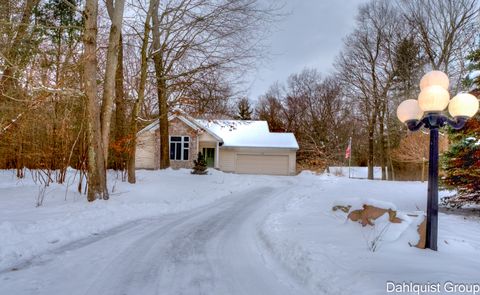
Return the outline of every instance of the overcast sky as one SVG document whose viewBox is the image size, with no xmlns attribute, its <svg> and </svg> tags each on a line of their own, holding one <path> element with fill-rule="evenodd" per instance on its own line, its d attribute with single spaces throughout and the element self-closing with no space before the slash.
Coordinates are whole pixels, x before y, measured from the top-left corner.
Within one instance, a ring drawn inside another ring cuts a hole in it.
<svg viewBox="0 0 480 295">
<path fill-rule="evenodd" d="M 255 100 L 267 91 L 270 85 L 277 81 L 284 82 L 289 75 L 300 71 L 306 67 L 313 67 L 326 74 L 332 70 L 332 64 L 336 56 L 342 47 L 342 40 L 353 29 L 358 6 L 366 0 L 297 0 L 295 1 L 287 1 L 286 11 L 291 12 L 277 25 L 278 27 L 267 41 L 270 45 L 270 58 L 251 76 L 249 98 Z"/>
</svg>

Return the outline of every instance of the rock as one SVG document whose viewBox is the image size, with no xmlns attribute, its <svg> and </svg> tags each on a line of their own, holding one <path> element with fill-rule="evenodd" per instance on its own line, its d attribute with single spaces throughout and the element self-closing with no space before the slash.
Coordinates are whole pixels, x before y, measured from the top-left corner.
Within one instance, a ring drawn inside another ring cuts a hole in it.
<svg viewBox="0 0 480 295">
<path fill-rule="evenodd" d="M 423 222 L 419 225 L 417 230 L 420 236 L 419 241 L 419 242 L 414 246 L 421 249 L 425 249 L 426 243 L 426 219 L 425 216 Z"/>
<path fill-rule="evenodd" d="M 364 226 L 368 225 L 373 226 L 375 220 L 382 216 L 387 212 L 389 216 L 389 221 L 392 223 L 400 223 L 403 221 L 395 215 L 397 214 L 396 210 L 379 208 L 371 205 L 364 204 L 362 210 L 356 210 L 351 212 L 348 216 L 349 219 L 353 221 L 357 221 Z"/>
</svg>

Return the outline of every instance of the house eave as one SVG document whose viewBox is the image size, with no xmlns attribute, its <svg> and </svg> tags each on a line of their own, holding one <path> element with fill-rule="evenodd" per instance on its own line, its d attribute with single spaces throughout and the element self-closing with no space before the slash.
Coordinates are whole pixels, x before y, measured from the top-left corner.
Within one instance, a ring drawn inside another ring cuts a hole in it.
<svg viewBox="0 0 480 295">
<path fill-rule="evenodd" d="M 255 149 L 262 150 L 260 149 L 269 150 L 273 150 L 292 151 L 296 151 L 300 148 L 296 147 L 278 147 L 260 146 L 232 146 L 228 145 L 228 146 L 223 145 L 222 147 L 221 145 L 221 149 Z"/>
</svg>

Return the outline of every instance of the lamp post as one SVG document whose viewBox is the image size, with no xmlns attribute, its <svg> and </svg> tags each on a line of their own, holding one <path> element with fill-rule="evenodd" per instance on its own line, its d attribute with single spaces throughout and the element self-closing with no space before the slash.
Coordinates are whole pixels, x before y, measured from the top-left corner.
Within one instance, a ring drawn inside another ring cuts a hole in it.
<svg viewBox="0 0 480 295">
<path fill-rule="evenodd" d="M 438 143 L 439 129 L 447 125 L 455 129 L 461 129 L 469 118 L 474 116 L 477 112 L 479 108 L 479 102 L 476 97 L 468 93 L 460 93 L 450 100 L 450 95 L 448 91 L 449 84 L 449 80 L 446 74 L 440 71 L 431 71 L 422 77 L 420 84 L 421 91 L 418 97 L 418 100 L 410 99 L 404 101 L 397 107 L 397 117 L 401 122 L 406 124 L 409 130 L 416 131 L 423 127 L 430 129 L 429 166 L 427 210 L 426 231 L 426 248 L 437 251 L 438 218 Z M 447 107 L 452 119 L 442 113 Z"/>
</svg>

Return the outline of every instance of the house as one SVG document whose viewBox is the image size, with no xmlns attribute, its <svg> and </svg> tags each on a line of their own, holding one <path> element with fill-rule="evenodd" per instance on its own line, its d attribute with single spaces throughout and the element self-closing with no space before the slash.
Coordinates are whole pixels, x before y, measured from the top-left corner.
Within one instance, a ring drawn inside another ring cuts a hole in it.
<svg viewBox="0 0 480 295">
<path fill-rule="evenodd" d="M 227 172 L 251 174 L 292 175 L 296 174 L 296 152 L 299 148 L 293 133 L 271 133 L 266 121 L 209 120 L 195 119 L 181 112 L 177 112 L 169 117 L 170 151 L 170 159 L 171 167 L 175 169 L 182 168 L 192 168 L 199 151 L 204 155 L 208 166 Z M 136 169 L 159 169 L 159 161 L 160 141 L 159 134 L 159 122 L 157 120 L 138 132 L 136 152 Z"/>
</svg>

